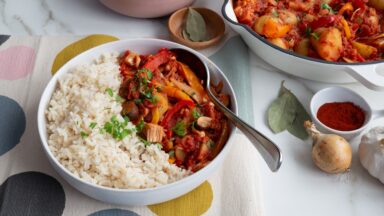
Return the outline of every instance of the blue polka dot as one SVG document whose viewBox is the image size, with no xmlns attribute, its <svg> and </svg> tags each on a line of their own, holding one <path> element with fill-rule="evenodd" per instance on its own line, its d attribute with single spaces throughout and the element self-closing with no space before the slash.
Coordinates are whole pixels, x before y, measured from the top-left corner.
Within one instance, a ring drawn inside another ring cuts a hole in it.
<svg viewBox="0 0 384 216">
<path fill-rule="evenodd" d="M 7 41 L 10 37 L 9 35 L 0 35 L 0 45 Z"/>
<path fill-rule="evenodd" d="M 62 215 L 65 205 L 65 193 L 60 183 L 54 178 L 43 173 L 35 172 L 23 172 L 9 177 L 0 187 L 0 215 L 22 215 L 57 216 Z"/>
<path fill-rule="evenodd" d="M 10 98 L 0 95 L 0 152 L 0 156 L 4 154 L 10 150 L 18 144 L 25 130 L 26 126 L 26 118 L 23 110 L 18 103 Z"/>
<path fill-rule="evenodd" d="M 102 210 L 91 214 L 88 216 L 140 216 L 136 213 L 128 210 L 118 209 L 105 209 L 107 210 Z"/>
</svg>

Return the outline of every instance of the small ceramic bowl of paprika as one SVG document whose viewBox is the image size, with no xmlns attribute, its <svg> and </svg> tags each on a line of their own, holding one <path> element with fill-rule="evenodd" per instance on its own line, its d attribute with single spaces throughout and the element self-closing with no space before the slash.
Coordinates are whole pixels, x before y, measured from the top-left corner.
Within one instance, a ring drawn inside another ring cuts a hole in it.
<svg viewBox="0 0 384 216">
<path fill-rule="evenodd" d="M 364 98 L 352 90 L 342 87 L 329 87 L 319 91 L 311 98 L 310 109 L 313 119 L 319 130 L 328 133 L 336 134 L 341 136 L 348 140 L 360 134 L 367 126 L 371 121 L 371 120 L 384 114 L 383 111 L 379 111 L 373 110 Z"/>
</svg>

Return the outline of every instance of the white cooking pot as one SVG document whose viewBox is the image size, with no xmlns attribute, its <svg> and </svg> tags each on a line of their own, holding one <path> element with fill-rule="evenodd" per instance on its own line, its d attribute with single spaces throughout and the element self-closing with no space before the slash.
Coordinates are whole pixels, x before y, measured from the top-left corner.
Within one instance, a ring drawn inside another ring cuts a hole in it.
<svg viewBox="0 0 384 216">
<path fill-rule="evenodd" d="M 374 61 L 362 63 L 329 62 L 324 60 L 312 58 L 297 54 L 292 51 L 285 50 L 271 43 L 247 26 L 238 22 L 233 7 L 233 0 L 225 0 L 222 9 L 222 15 L 233 30 L 239 33 L 250 49 L 267 62 L 283 71 L 296 76 L 311 80 L 333 83 L 349 83 L 358 81 L 368 88 L 379 91 L 384 91 L 384 61 Z"/>
</svg>

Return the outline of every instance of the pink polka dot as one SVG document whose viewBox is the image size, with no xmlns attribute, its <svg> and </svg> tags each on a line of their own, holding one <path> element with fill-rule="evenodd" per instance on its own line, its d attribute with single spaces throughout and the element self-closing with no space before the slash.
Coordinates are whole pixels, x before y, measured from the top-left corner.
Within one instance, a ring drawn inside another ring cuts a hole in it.
<svg viewBox="0 0 384 216">
<path fill-rule="evenodd" d="M 24 46 L 14 46 L 0 51 L 0 79 L 10 80 L 14 80 L 19 79 L 26 76 L 33 71 L 36 55 L 34 49 L 30 47 Z"/>
</svg>

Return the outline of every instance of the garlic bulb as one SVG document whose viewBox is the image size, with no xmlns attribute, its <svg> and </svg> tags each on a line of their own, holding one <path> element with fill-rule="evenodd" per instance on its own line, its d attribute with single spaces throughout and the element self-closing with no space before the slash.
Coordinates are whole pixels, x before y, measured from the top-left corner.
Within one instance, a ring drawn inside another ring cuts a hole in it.
<svg viewBox="0 0 384 216">
<path fill-rule="evenodd" d="M 369 132 L 362 136 L 358 151 L 359 155 L 360 161 L 364 168 L 366 168 L 371 175 L 379 179 L 384 184 L 384 127 L 375 127 L 369 131 Z"/>
</svg>

